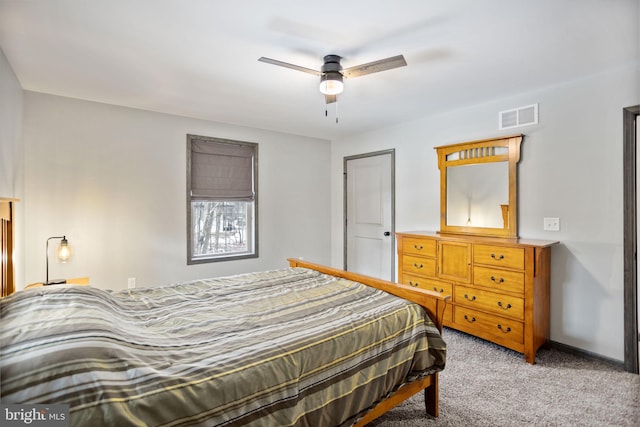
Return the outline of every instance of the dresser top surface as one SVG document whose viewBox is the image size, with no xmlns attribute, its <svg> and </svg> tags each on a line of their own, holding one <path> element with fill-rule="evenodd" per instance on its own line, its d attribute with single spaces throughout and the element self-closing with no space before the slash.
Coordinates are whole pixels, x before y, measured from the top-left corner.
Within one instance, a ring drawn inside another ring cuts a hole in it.
<svg viewBox="0 0 640 427">
<path fill-rule="evenodd" d="M 505 238 L 478 236 L 458 234 L 447 234 L 431 231 L 425 231 L 420 230 L 416 231 L 404 231 L 395 233 L 397 236 L 414 237 L 427 237 L 450 241 L 461 241 L 473 243 L 505 245 L 511 245 L 544 247 L 548 247 L 559 243 L 559 241 L 518 238 Z"/>
</svg>

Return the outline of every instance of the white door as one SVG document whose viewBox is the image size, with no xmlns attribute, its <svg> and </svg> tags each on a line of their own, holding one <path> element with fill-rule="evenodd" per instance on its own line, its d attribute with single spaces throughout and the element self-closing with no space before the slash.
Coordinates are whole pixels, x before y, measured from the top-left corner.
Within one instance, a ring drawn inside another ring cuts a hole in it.
<svg viewBox="0 0 640 427">
<path fill-rule="evenodd" d="M 393 185 L 393 173 L 394 151 L 383 152 L 345 158 L 345 215 L 346 219 L 345 242 L 345 269 L 355 272 L 387 280 L 395 281 L 394 262 L 394 249 L 395 245 L 393 209 L 394 192 Z"/>
</svg>

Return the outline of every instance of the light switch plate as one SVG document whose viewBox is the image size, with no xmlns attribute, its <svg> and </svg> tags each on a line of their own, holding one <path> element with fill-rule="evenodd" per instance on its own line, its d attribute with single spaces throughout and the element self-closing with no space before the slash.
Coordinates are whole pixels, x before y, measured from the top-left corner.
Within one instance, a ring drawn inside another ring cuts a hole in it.
<svg viewBox="0 0 640 427">
<path fill-rule="evenodd" d="M 544 219 L 544 223 L 543 230 L 548 231 L 559 231 L 560 229 L 560 219 L 558 218 L 546 217 Z"/>
</svg>

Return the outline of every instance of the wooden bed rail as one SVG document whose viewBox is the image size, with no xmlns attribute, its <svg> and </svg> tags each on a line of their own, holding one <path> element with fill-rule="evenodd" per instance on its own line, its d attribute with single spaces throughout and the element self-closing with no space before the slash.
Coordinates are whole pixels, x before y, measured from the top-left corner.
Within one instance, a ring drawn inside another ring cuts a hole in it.
<svg viewBox="0 0 640 427">
<path fill-rule="evenodd" d="M 432 320 L 436 325 L 439 331 L 442 332 L 442 322 L 447 301 L 451 298 L 449 295 L 444 295 L 437 292 L 412 287 L 360 274 L 326 266 L 294 258 L 288 258 L 290 267 L 300 267 L 307 268 L 331 275 L 362 283 L 416 303 L 424 307 Z"/>
</svg>

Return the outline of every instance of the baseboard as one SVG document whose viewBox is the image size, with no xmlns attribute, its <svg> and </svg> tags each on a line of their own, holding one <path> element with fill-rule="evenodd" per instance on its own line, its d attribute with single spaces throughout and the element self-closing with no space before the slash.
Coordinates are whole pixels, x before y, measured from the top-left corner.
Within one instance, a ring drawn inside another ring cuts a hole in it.
<svg viewBox="0 0 640 427">
<path fill-rule="evenodd" d="M 554 349 L 565 352 L 571 354 L 584 357 L 589 359 L 601 361 L 613 365 L 618 368 L 624 371 L 625 367 L 624 362 L 597 354 L 589 351 L 554 341 L 550 341 L 549 346 Z"/>
</svg>

